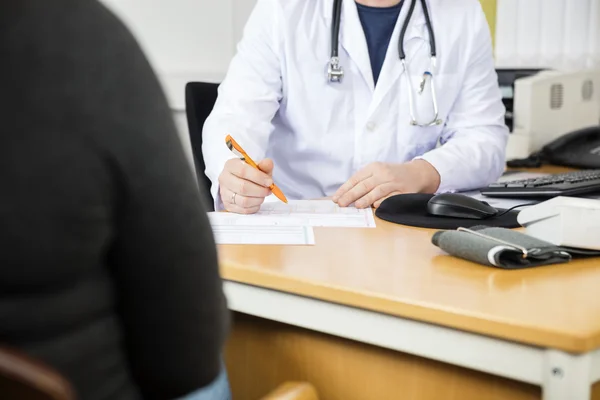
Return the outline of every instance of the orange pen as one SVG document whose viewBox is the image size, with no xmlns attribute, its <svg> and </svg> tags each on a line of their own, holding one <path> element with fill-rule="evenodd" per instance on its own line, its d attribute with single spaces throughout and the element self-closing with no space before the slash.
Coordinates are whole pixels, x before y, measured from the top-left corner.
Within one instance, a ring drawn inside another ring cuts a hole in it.
<svg viewBox="0 0 600 400">
<path fill-rule="evenodd" d="M 228 134 L 225 140 L 227 147 L 238 157 L 249 165 L 259 170 L 260 170 L 258 166 L 248 155 L 236 141 Z M 281 190 L 273 183 L 269 188 L 276 197 L 285 203 L 289 203 L 287 199 Z"/>
</svg>

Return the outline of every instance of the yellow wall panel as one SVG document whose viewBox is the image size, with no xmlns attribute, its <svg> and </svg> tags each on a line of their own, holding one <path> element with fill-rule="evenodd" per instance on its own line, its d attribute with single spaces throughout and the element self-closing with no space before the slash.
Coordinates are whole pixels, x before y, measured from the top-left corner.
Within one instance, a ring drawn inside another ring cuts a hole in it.
<svg viewBox="0 0 600 400">
<path fill-rule="evenodd" d="M 490 27 L 491 32 L 492 36 L 492 40 L 495 41 L 496 16 L 497 4 L 497 0 L 480 0 L 483 9 L 486 15 L 487 20 Z"/>
</svg>

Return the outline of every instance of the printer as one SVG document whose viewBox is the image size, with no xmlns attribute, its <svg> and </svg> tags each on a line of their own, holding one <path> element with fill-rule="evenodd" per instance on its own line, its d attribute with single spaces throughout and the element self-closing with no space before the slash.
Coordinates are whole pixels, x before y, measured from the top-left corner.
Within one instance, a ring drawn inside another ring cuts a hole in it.
<svg viewBox="0 0 600 400">
<path fill-rule="evenodd" d="M 505 122 L 510 131 L 507 149 L 507 159 L 522 159 L 539 150 L 545 145 L 565 134 L 584 128 L 600 125 L 600 69 L 565 71 L 534 69 L 496 69 L 506 111 Z"/>
</svg>

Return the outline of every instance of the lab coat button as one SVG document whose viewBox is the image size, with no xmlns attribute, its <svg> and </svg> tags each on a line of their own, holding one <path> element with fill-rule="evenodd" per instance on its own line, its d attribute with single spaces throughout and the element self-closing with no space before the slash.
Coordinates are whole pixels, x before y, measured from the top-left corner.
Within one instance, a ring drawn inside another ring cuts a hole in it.
<svg viewBox="0 0 600 400">
<path fill-rule="evenodd" d="M 371 121 L 367 123 L 366 128 L 369 132 L 373 132 L 376 128 L 376 123 L 372 121 Z"/>
</svg>

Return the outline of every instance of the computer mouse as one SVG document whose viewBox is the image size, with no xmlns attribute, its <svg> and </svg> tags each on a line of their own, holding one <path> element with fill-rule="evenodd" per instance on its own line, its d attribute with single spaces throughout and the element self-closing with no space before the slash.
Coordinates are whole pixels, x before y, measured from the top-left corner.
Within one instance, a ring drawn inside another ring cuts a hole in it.
<svg viewBox="0 0 600 400">
<path fill-rule="evenodd" d="M 445 193 L 434 196 L 428 201 L 427 208 L 429 214 L 439 216 L 454 218 L 477 219 L 486 219 L 498 214 L 498 210 L 486 203 L 465 195 L 450 193 Z"/>
</svg>

